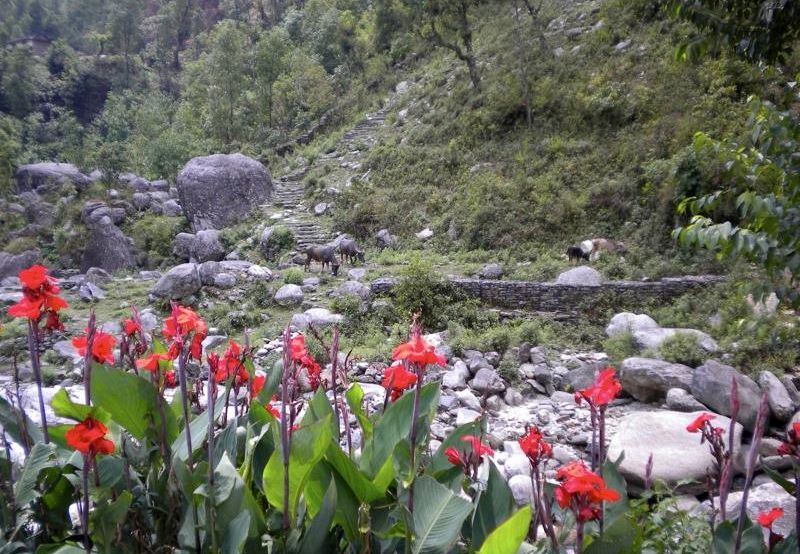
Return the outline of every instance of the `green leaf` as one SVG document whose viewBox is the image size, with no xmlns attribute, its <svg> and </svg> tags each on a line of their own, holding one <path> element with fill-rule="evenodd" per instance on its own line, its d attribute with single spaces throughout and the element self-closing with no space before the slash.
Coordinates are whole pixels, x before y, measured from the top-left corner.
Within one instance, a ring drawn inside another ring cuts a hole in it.
<svg viewBox="0 0 800 554">
<path fill-rule="evenodd" d="M 414 537 L 412 548 L 413 554 L 447 552 L 452 544 L 457 540 L 463 522 L 473 509 L 471 503 L 459 497 L 427 475 L 423 475 L 414 480 L 414 506 L 413 521 Z"/>
<path fill-rule="evenodd" d="M 43 436 L 41 430 L 24 412 L 14 407 L 4 398 L 0 396 L 0 424 L 4 430 L 16 443 L 32 445 L 38 443 L 43 442 Z"/>
<path fill-rule="evenodd" d="M 796 554 L 798 551 L 798 541 L 796 535 L 793 533 L 776 545 L 773 549 L 771 554 Z"/>
<path fill-rule="evenodd" d="M 251 517 L 250 512 L 245 510 L 238 514 L 227 526 L 224 533 L 221 550 L 223 554 L 238 554 L 240 553 L 248 537 Z"/>
<path fill-rule="evenodd" d="M 331 441 L 325 455 L 328 462 L 349 486 L 361 502 L 370 503 L 384 496 L 384 492 L 364 475 L 357 466 L 344 452 L 339 445 Z"/>
<path fill-rule="evenodd" d="M 119 369 L 107 367 L 100 364 L 94 364 L 92 372 L 92 398 L 95 405 L 102 408 L 111 415 L 112 419 L 135 437 L 141 440 L 149 435 L 154 436 L 160 425 L 157 403 L 158 393 L 151 383 L 142 378 L 132 374 L 123 373 Z M 170 412 L 164 408 L 167 420 L 167 429 L 177 429 L 177 423 L 170 419 Z"/>
<path fill-rule="evenodd" d="M 777 484 L 782 487 L 785 491 L 793 497 L 795 496 L 795 484 L 785 478 L 778 472 L 770 468 L 765 465 L 763 468 L 764 472 Z"/>
<path fill-rule="evenodd" d="M 478 550 L 490 534 L 513 513 L 515 503 L 512 493 L 505 480 L 498 470 L 494 463 L 490 463 L 489 476 L 486 490 L 482 491 L 478 500 L 472 522 L 472 547 Z"/>
<path fill-rule="evenodd" d="M 462 437 L 467 435 L 480 436 L 482 421 L 480 419 L 458 427 L 446 437 L 426 467 L 426 473 L 431 474 L 435 474 L 444 471 L 449 471 L 453 466 L 448 460 L 445 452 L 449 447 L 463 448 L 465 444 L 461 440 Z"/>
<path fill-rule="evenodd" d="M 532 515 L 530 506 L 526 506 L 507 519 L 492 532 L 486 539 L 479 551 L 480 554 L 516 554 L 527 535 Z"/>
<path fill-rule="evenodd" d="M 355 415 L 362 431 L 363 441 L 365 443 L 371 441 L 373 430 L 373 425 L 369 418 L 366 414 L 363 407 L 363 400 L 365 395 L 361 386 L 357 383 L 353 383 L 344 395 L 351 412 Z"/>
<path fill-rule="evenodd" d="M 323 457 L 332 439 L 330 416 L 309 425 L 301 427 L 292 434 L 289 462 L 289 502 L 290 518 L 295 517 L 298 502 L 306 482 L 313 468 Z M 282 451 L 282 445 L 278 444 L 264 470 L 263 478 L 267 499 L 275 508 L 282 510 L 284 498 L 284 471 Z"/>
<path fill-rule="evenodd" d="M 393 452 L 398 442 L 409 439 L 414 403 L 414 392 L 402 396 L 395 403 L 391 404 L 383 415 L 374 426 L 374 433 L 371 441 L 365 443 L 361 461 L 362 468 L 373 478 L 377 475 Z M 430 383 L 421 389 L 419 416 L 432 417 L 438 404 L 439 392 L 439 383 Z M 423 437 L 419 437 L 418 444 L 424 444 Z M 427 430 L 429 426 L 423 425 L 420 430 Z"/>
<path fill-rule="evenodd" d="M 101 408 L 94 406 L 88 406 L 73 402 L 66 390 L 62 388 L 52 397 L 51 406 L 57 416 L 68 418 L 76 421 L 81 422 L 89 415 L 104 423 L 108 423 L 109 418 L 109 414 Z"/>
<path fill-rule="evenodd" d="M 94 509 L 91 512 L 92 534 L 92 538 L 95 543 L 100 546 L 102 552 L 110 553 L 116 550 L 115 542 L 117 538 L 117 526 L 124 522 L 133 497 L 129 491 L 123 491 L 115 501 L 109 503 L 103 502 L 96 504 Z"/>
<path fill-rule="evenodd" d="M 332 522 L 335 515 L 337 502 L 337 490 L 335 481 L 332 479 L 324 498 L 321 508 L 311 522 L 304 536 L 299 550 L 301 554 L 316 554 L 320 552 L 331 552 L 335 550 L 331 542 L 332 537 L 329 531 Z"/>
<path fill-rule="evenodd" d="M 192 450 L 196 451 L 201 448 L 208 429 L 208 409 L 199 416 L 193 419 L 189 427 L 192 439 Z M 179 459 L 184 462 L 188 460 L 188 446 L 186 440 L 185 427 L 172 445 L 171 449 L 173 453 L 173 457 Z M 221 395 L 217 399 L 214 405 L 214 419 L 216 420 L 221 413 L 225 405 L 225 395 Z"/>
<path fill-rule="evenodd" d="M 14 489 L 15 500 L 17 505 L 21 507 L 27 506 L 29 503 L 39 496 L 36 486 L 37 485 L 39 473 L 43 470 L 56 462 L 56 447 L 52 444 L 37 443 L 33 447 L 27 459 Z"/>
<path fill-rule="evenodd" d="M 331 435 L 337 442 L 339 437 L 339 429 L 335 418 L 335 414 L 331 406 L 331 402 L 325 393 L 323 388 L 319 388 L 314 395 L 312 399 L 308 404 L 301 425 L 307 425 L 325 418 L 330 418 L 331 430 Z"/>
<path fill-rule="evenodd" d="M 729 554 L 734 552 L 736 528 L 733 522 L 727 520 L 718 524 L 712 539 L 712 554 Z"/>
</svg>

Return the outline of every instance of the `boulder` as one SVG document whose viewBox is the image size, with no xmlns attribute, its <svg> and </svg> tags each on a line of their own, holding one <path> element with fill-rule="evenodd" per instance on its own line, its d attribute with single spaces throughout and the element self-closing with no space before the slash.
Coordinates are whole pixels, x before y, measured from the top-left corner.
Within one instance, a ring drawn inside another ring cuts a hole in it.
<svg viewBox="0 0 800 554">
<path fill-rule="evenodd" d="M 91 184 L 91 179 L 82 173 L 73 164 L 44 162 L 19 166 L 15 174 L 15 178 L 18 192 L 34 191 L 42 193 L 57 190 L 66 184 L 75 184 L 80 190 Z"/>
<path fill-rule="evenodd" d="M 187 261 L 191 260 L 192 249 L 195 239 L 195 235 L 190 233 L 180 232 L 174 238 L 172 244 L 172 252 L 174 256 L 180 260 Z"/>
<path fill-rule="evenodd" d="M 426 241 L 433 237 L 434 233 L 430 228 L 426 227 L 426 228 L 415 234 L 416 238 L 422 241 Z"/>
<path fill-rule="evenodd" d="M 92 302 L 106 298 L 106 292 L 90 281 L 85 281 L 79 288 L 79 296 L 82 301 L 87 302 Z"/>
<path fill-rule="evenodd" d="M 220 261 L 224 259 L 226 251 L 220 239 L 219 231 L 212 229 L 198 231 L 195 236 L 191 246 L 191 258 L 198 263 L 202 263 L 208 261 Z"/>
<path fill-rule="evenodd" d="M 314 206 L 313 211 L 316 216 L 321 216 L 326 214 L 330 210 L 331 206 L 330 204 L 325 202 L 321 202 Z"/>
<path fill-rule="evenodd" d="M 688 391 L 692 388 L 693 369 L 687 366 L 655 359 L 632 357 L 624 360 L 621 365 L 619 378 L 624 390 L 639 401 L 646 402 L 656 402 L 664 400 L 668 391 L 673 388 L 679 388 Z"/>
<path fill-rule="evenodd" d="M 479 274 L 479 278 L 493 280 L 500 279 L 503 275 L 503 267 L 499 264 L 494 263 L 492 264 L 488 264 L 482 268 Z"/>
<path fill-rule="evenodd" d="M 85 272 L 94 266 L 111 273 L 121 270 L 135 267 L 133 240 L 125 235 L 120 229 L 110 222 L 102 222 L 91 227 L 81 263 L 81 271 Z"/>
<path fill-rule="evenodd" d="M 442 383 L 443 387 L 458 390 L 467 388 L 467 382 L 471 376 L 469 369 L 464 362 L 459 360 L 453 364 L 453 367 L 442 376 Z"/>
<path fill-rule="evenodd" d="M 342 296 L 354 296 L 363 301 L 369 301 L 371 294 L 371 290 L 369 286 L 357 281 L 345 281 L 337 290 L 337 295 Z"/>
<path fill-rule="evenodd" d="M 87 227 L 91 227 L 102 224 L 105 218 L 115 225 L 119 225 L 125 221 L 126 215 L 124 208 L 115 208 L 109 207 L 106 203 L 98 201 L 89 201 L 84 204 L 81 211 L 82 220 Z"/>
<path fill-rule="evenodd" d="M 610 337 L 625 333 L 632 333 L 643 330 L 660 328 L 657 322 L 649 316 L 645 314 L 635 314 L 628 312 L 622 312 L 614 315 L 605 329 L 606 334 Z"/>
<path fill-rule="evenodd" d="M 588 266 L 579 266 L 561 273 L 556 279 L 556 284 L 579 286 L 599 286 L 603 283 L 604 279 L 598 271 Z"/>
<path fill-rule="evenodd" d="M 108 272 L 101 268 L 97 267 L 93 267 L 86 270 L 85 276 L 86 280 L 96 285 L 112 282 L 112 276 Z"/>
<path fill-rule="evenodd" d="M 177 201 L 173 199 L 169 199 L 161 204 L 161 214 L 168 217 L 179 217 L 183 215 L 183 210 L 181 206 Z"/>
<path fill-rule="evenodd" d="M 738 387 L 738 396 L 740 404 L 737 420 L 749 429 L 753 429 L 760 400 L 760 391 L 757 384 L 750 378 L 737 372 L 734 368 L 713 360 L 709 360 L 694 370 L 691 391 L 694 397 L 715 412 L 727 416 L 731 414 L 730 407 L 732 382 L 735 377 Z"/>
<path fill-rule="evenodd" d="M 749 518 L 754 522 L 758 514 L 776 507 L 783 509 L 784 515 L 777 519 L 773 525 L 773 531 L 786 537 L 795 531 L 795 498 L 776 483 L 769 481 L 763 484 L 752 487 L 748 493 L 747 512 Z M 738 515 L 743 495 L 743 491 L 731 491 L 726 502 L 727 513 Z M 715 506 L 719 506 L 719 498 L 715 498 Z"/>
<path fill-rule="evenodd" d="M 30 250 L 17 254 L 13 254 L 6 252 L 0 252 L 0 279 L 8 277 L 15 277 L 23 270 L 39 262 L 40 260 L 40 252 L 37 250 Z"/>
<path fill-rule="evenodd" d="M 781 422 L 786 422 L 790 420 L 795 412 L 795 404 L 789 394 L 785 385 L 771 372 L 765 370 L 760 373 L 758 383 L 762 390 L 766 392 L 772 416 L 777 420 Z"/>
<path fill-rule="evenodd" d="M 181 206 L 194 229 L 199 230 L 212 228 L 219 229 L 238 222 L 258 205 L 264 203 L 270 198 L 273 188 L 271 176 L 267 169 L 257 160 L 238 154 L 218 154 L 194 158 L 186 164 L 177 176 L 177 187 Z"/>
<path fill-rule="evenodd" d="M 301 304 L 304 298 L 304 295 L 301 287 L 294 284 L 285 284 L 279 288 L 274 297 L 274 299 L 280 306 L 292 306 Z"/>
<path fill-rule="evenodd" d="M 198 271 L 200 279 L 202 285 L 210 286 L 214 285 L 216 276 L 224 271 L 220 263 L 215 261 L 208 261 L 198 265 Z"/>
<path fill-rule="evenodd" d="M 529 475 L 519 474 L 511 477 L 508 481 L 508 485 L 515 501 L 518 506 L 530 506 L 533 502 L 533 489 L 531 477 Z"/>
<path fill-rule="evenodd" d="M 359 281 L 366 277 L 367 272 L 365 268 L 353 268 L 349 270 L 347 275 L 349 279 L 355 281 Z"/>
<path fill-rule="evenodd" d="M 470 386 L 475 390 L 481 393 L 487 392 L 492 393 L 500 393 L 505 391 L 506 385 L 496 372 L 495 370 L 486 368 L 480 368 L 475 374 L 474 378 L 470 382 Z"/>
<path fill-rule="evenodd" d="M 681 481 L 692 480 L 692 484 L 684 484 L 677 488 L 682 492 L 699 493 L 705 490 L 706 471 L 713 467 L 714 461 L 707 444 L 701 444 L 700 435 L 687 432 L 686 427 L 696 419 L 702 412 L 687 413 L 671 411 L 631 413 L 620 419 L 608 450 L 608 459 L 615 460 L 624 453 L 624 459 L 618 469 L 631 487 L 640 488 L 644 485 L 648 456 L 653 455 L 652 476 L 654 480 L 661 479 L 670 487 L 677 487 Z M 734 434 L 734 449 L 740 451 L 742 427 L 736 423 Z M 728 430 L 730 419 L 718 415 L 713 424 Z M 727 443 L 728 432 L 723 435 Z"/>
<path fill-rule="evenodd" d="M 377 246 L 381 249 L 394 246 L 397 242 L 397 236 L 392 234 L 386 229 L 380 229 L 376 235 L 376 242 Z"/>
<path fill-rule="evenodd" d="M 308 323 L 316 328 L 322 328 L 341 323 L 343 319 L 343 315 L 335 314 L 324 308 L 312 308 L 305 311 L 304 315 Z"/>
<path fill-rule="evenodd" d="M 666 404 L 668 409 L 681 412 L 689 412 L 702 411 L 707 408 L 692 396 L 687 390 L 680 388 L 674 388 L 667 391 L 666 398 Z"/>
<path fill-rule="evenodd" d="M 125 184 L 130 188 L 137 192 L 147 192 L 151 187 L 150 182 L 142 177 L 136 175 L 132 173 L 127 172 L 119 175 L 118 178 L 119 182 Z"/>
<path fill-rule="evenodd" d="M 179 299 L 187 297 L 196 293 L 200 290 L 202 285 L 198 269 L 198 265 L 193 263 L 185 263 L 174 267 L 162 276 L 156 283 L 151 291 L 154 296 L 162 298 Z"/>
<path fill-rule="evenodd" d="M 236 283 L 236 280 L 234 276 L 228 273 L 219 273 L 214 276 L 213 286 L 220 289 L 230 289 L 234 287 Z"/>
<path fill-rule="evenodd" d="M 679 328 L 663 328 L 659 327 L 654 329 L 641 329 L 632 333 L 635 342 L 638 347 L 646 349 L 658 349 L 668 339 L 679 334 L 690 335 L 694 336 L 699 347 L 708 352 L 714 352 L 718 350 L 718 346 L 714 339 L 706 333 L 695 329 Z"/>
<path fill-rule="evenodd" d="M 272 279 L 273 275 L 271 270 L 266 267 L 255 264 L 253 264 L 246 270 L 246 274 L 251 278 L 258 281 L 268 281 Z"/>
</svg>

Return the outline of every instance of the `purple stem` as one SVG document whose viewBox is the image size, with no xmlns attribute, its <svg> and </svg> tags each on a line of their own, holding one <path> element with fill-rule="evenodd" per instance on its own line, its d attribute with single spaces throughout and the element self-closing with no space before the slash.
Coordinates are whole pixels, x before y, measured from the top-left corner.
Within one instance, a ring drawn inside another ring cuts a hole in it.
<svg viewBox="0 0 800 554">
<path fill-rule="evenodd" d="M 417 440 L 417 421 L 419 414 L 421 394 L 421 390 L 424 380 L 425 366 L 416 366 L 417 380 L 415 390 L 414 404 L 410 434 L 411 460 L 411 468 L 416 474 L 416 467 L 415 463 Z M 414 507 L 414 481 L 412 480 L 409 490 L 408 509 L 413 519 Z"/>
<path fill-rule="evenodd" d="M 92 351 L 96 330 L 96 321 L 94 311 L 90 309 L 87 326 L 86 337 L 86 351 L 84 357 L 84 381 L 85 403 L 87 405 L 91 405 L 91 375 L 93 358 Z"/>
<path fill-rule="evenodd" d="M 43 434 L 44 444 L 50 444 L 49 435 L 42 389 L 41 369 L 38 348 L 38 322 L 28 319 L 28 344 L 30 355 L 32 368 L 37 388 L 38 400 Z"/>
<path fill-rule="evenodd" d="M 720 504 L 720 516 L 723 521 L 727 519 L 727 499 L 730 488 L 733 475 L 734 443 L 734 438 L 736 421 L 739 411 L 740 405 L 738 393 L 738 384 L 734 376 L 732 379 L 731 390 L 730 410 L 731 414 L 728 432 L 728 442 L 725 463 L 722 469 L 719 486 Z"/>
<path fill-rule="evenodd" d="M 284 469 L 283 492 L 283 527 L 288 530 L 290 526 L 289 501 L 290 427 L 288 410 L 291 400 L 289 396 L 289 385 L 292 361 L 291 356 L 291 339 L 289 326 L 284 330 L 283 341 L 283 357 L 281 403 L 281 430 L 282 458 Z"/>
<path fill-rule="evenodd" d="M 752 443 L 748 454 L 746 479 L 741 502 L 737 530 L 734 552 L 737 553 L 740 551 L 748 498 L 757 460 L 759 447 L 765 428 L 767 419 L 769 414 L 769 407 L 766 391 L 762 396 L 758 409 Z"/>
</svg>

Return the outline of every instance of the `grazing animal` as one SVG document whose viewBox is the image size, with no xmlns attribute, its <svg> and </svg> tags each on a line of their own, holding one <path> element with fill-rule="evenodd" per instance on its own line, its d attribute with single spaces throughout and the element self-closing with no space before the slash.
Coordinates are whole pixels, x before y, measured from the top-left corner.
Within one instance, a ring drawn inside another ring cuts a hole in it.
<svg viewBox="0 0 800 554">
<path fill-rule="evenodd" d="M 570 262 L 574 260 L 579 260 L 584 259 L 588 261 L 590 257 L 589 253 L 586 252 L 579 246 L 574 245 L 567 248 L 567 255 Z"/>
<path fill-rule="evenodd" d="M 341 258 L 341 262 L 345 263 L 346 258 L 352 265 L 357 260 L 363 263 L 365 262 L 364 252 L 358 248 L 356 241 L 352 239 L 343 239 L 339 245 L 339 251 Z"/>
<path fill-rule="evenodd" d="M 308 271 L 312 261 L 317 261 L 322 264 L 322 268 L 324 271 L 325 266 L 329 265 L 334 276 L 338 275 L 339 264 L 335 254 L 335 247 L 327 245 L 325 246 L 312 245 L 307 247 L 305 250 L 306 257 L 305 266 L 305 270 Z"/>
<path fill-rule="evenodd" d="M 592 246 L 592 252 L 595 253 L 605 252 L 619 254 L 624 254 L 628 251 L 624 243 L 603 238 L 591 239 Z"/>
</svg>

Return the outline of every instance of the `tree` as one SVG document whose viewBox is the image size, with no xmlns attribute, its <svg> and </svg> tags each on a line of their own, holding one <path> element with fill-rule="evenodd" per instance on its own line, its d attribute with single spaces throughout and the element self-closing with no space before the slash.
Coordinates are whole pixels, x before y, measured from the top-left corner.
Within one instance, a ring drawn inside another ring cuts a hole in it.
<svg viewBox="0 0 800 554">
<path fill-rule="evenodd" d="M 694 59 L 711 50 L 727 49 L 750 61 L 773 63 L 783 61 L 800 35 L 800 2 L 789 0 L 669 0 L 668 5 L 674 14 L 695 24 L 700 32 L 678 50 L 679 58 Z"/>
<path fill-rule="evenodd" d="M 268 126 L 272 126 L 273 98 L 273 88 L 274 84 L 287 67 L 287 56 L 290 50 L 291 44 L 288 34 L 284 29 L 277 27 L 269 31 L 262 33 L 256 45 L 255 66 L 255 79 L 261 100 L 260 104 Z"/>
<path fill-rule="evenodd" d="M 116 9 L 112 13 L 110 24 L 110 32 L 113 43 L 117 49 L 123 53 L 125 60 L 125 86 L 128 87 L 130 83 L 130 54 L 137 50 L 141 39 L 141 34 L 139 29 L 139 25 L 142 9 L 142 3 L 138 0 L 118 0 Z"/>
<path fill-rule="evenodd" d="M 476 90 L 480 90 L 480 79 L 477 68 L 476 58 L 473 47 L 472 30 L 469 13 L 470 8 L 481 4 L 484 0 L 423 0 L 421 7 L 423 21 L 419 31 L 422 36 L 436 46 L 445 48 L 451 51 L 462 61 L 467 65 L 471 82 Z"/>
<path fill-rule="evenodd" d="M 301 50 L 296 50 L 289 55 L 288 72 L 281 76 L 275 84 L 275 119 L 285 130 L 295 126 L 304 126 L 321 115 L 330 107 L 333 95 L 329 77 L 322 65 L 307 53 Z"/>
<path fill-rule="evenodd" d="M 764 268 L 771 280 L 772 289 L 784 300 L 795 306 L 800 306 L 800 123 L 797 116 L 787 111 L 780 111 L 770 103 L 752 99 L 753 115 L 749 125 L 750 131 L 742 142 L 717 141 L 700 132 L 694 140 L 696 152 L 704 157 L 711 156 L 717 163 L 721 187 L 706 196 L 685 198 L 678 207 L 679 213 L 693 213 L 690 223 L 675 230 L 672 235 L 685 244 L 715 251 L 720 258 L 745 258 Z M 729 212 L 733 208 L 737 215 L 720 222 L 719 213 Z M 766 286 L 758 292 L 768 292 Z"/>
</svg>

